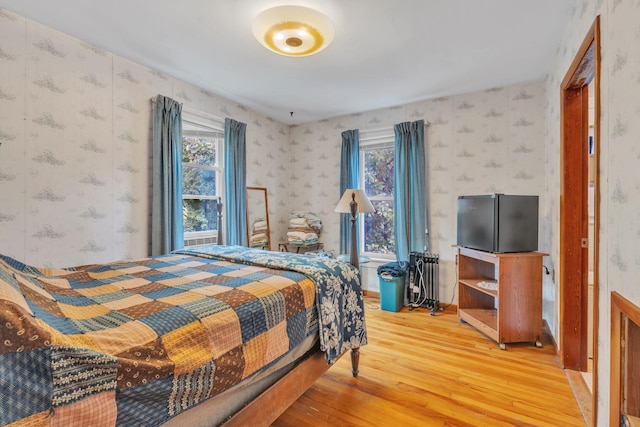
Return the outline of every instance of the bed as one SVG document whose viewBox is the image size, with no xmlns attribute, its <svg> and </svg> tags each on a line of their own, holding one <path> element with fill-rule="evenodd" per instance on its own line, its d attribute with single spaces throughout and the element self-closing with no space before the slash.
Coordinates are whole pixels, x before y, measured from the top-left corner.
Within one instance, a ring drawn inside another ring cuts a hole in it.
<svg viewBox="0 0 640 427">
<path fill-rule="evenodd" d="M 68 426 L 188 426 L 268 424 L 347 350 L 351 350 L 354 377 L 357 373 L 358 349 L 367 343 L 362 296 L 357 270 L 348 264 L 327 258 L 257 250 L 234 246 L 211 246 L 173 252 L 164 256 L 61 269 L 36 268 L 0 254 L 0 425 L 17 426 L 53 425 Z"/>
</svg>

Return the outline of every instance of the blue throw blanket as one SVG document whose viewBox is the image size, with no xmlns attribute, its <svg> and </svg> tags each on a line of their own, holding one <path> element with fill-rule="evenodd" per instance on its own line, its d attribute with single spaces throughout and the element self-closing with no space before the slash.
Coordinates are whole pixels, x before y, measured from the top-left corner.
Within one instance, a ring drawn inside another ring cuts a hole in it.
<svg viewBox="0 0 640 427">
<path fill-rule="evenodd" d="M 367 344 L 367 339 L 362 292 L 357 269 L 349 264 L 328 258 L 252 249 L 239 246 L 208 246 L 174 251 L 175 253 L 220 259 L 252 265 L 296 271 L 309 276 L 316 284 L 316 304 L 320 321 L 320 344 L 328 363 L 333 363 L 346 349 L 357 348 Z"/>
</svg>

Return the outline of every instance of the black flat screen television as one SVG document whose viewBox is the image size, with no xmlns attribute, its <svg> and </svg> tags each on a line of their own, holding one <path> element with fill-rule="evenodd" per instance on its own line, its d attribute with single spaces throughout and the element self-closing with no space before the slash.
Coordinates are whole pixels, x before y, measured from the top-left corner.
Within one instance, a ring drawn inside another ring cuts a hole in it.
<svg viewBox="0 0 640 427">
<path fill-rule="evenodd" d="M 523 252 L 537 251 L 538 245 L 538 196 L 520 195 L 492 194 L 493 195 L 459 196 L 457 204 L 457 245 L 470 248 L 494 253 Z"/>
</svg>

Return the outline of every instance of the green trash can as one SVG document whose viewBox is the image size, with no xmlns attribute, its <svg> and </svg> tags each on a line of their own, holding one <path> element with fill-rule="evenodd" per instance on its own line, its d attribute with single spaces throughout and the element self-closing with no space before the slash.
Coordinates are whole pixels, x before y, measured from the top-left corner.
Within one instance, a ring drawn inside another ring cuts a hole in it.
<svg viewBox="0 0 640 427">
<path fill-rule="evenodd" d="M 397 277 L 390 275 L 385 275 L 379 274 L 380 296 L 380 304 L 382 310 L 396 312 L 400 311 L 404 304 L 405 279 L 405 275 Z"/>
</svg>

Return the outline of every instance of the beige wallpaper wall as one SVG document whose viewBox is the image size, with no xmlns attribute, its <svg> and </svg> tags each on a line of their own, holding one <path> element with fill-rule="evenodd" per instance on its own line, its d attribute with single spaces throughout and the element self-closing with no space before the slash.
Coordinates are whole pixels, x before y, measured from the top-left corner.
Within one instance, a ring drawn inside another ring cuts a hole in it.
<svg viewBox="0 0 640 427">
<path fill-rule="evenodd" d="M 150 98 L 160 93 L 183 102 L 186 107 L 220 117 L 230 117 L 247 123 L 248 159 L 248 184 L 268 187 L 273 243 L 284 239 L 289 210 L 302 208 L 317 213 L 324 222 L 323 240 L 328 250 L 338 250 L 338 216 L 332 212 L 338 198 L 341 131 L 348 129 L 370 130 L 391 127 L 398 122 L 424 119 L 430 123 L 426 130 L 431 250 L 441 254 L 441 300 L 450 301 L 454 296 L 455 203 L 458 195 L 497 192 L 540 195 L 543 206 L 544 178 L 544 82 L 533 82 L 420 102 L 376 111 L 370 111 L 290 128 L 225 99 L 0 9 L 0 73 L 6 77 L 0 84 L 0 251 L 31 264 L 61 266 L 141 256 L 148 254 L 150 138 Z M 376 291 L 375 279 L 366 285 Z"/>
<path fill-rule="evenodd" d="M 614 0 L 577 0 L 572 17 L 557 54 L 556 61 L 547 78 L 546 138 L 546 181 L 550 225 L 549 242 L 552 249 L 553 262 L 556 266 L 560 252 L 558 237 L 559 219 L 559 138 L 559 87 L 579 47 L 596 17 L 600 15 L 602 53 L 601 58 L 601 113 L 599 119 L 601 131 L 600 157 L 600 188 L 601 194 L 600 211 L 599 292 L 598 389 L 597 426 L 607 426 L 609 413 L 610 325 L 611 292 L 616 291 L 635 304 L 640 306 L 640 252 L 637 247 L 640 236 L 640 150 L 638 143 L 640 136 L 640 58 L 640 1 Z"/>
<path fill-rule="evenodd" d="M 339 190 L 341 132 L 347 129 L 358 129 L 365 131 L 392 127 L 397 123 L 422 119 L 429 123 L 425 133 L 428 171 L 427 175 L 429 222 L 431 251 L 440 254 L 440 300 L 449 303 L 454 296 L 455 274 L 455 251 L 452 247 L 456 242 L 456 204 L 458 195 L 499 193 L 540 195 L 540 205 L 544 207 L 544 167 L 545 95 L 544 81 L 520 84 L 425 101 L 386 109 L 365 112 L 298 126 L 291 128 L 292 159 L 289 190 L 291 208 L 312 210 L 320 216 L 324 223 L 323 240 L 327 249 L 339 251 L 339 214 L 332 212 L 340 197 Z M 378 288 L 375 271 L 376 263 L 365 264 L 365 287 L 375 292 Z M 552 301 L 547 303 L 546 310 L 552 313 L 554 309 Z M 540 250 L 545 251 L 544 241 L 540 239 Z M 548 222 L 541 218 L 541 228 Z M 540 237 L 547 233 L 541 229 Z"/>
<path fill-rule="evenodd" d="M 161 92 L 209 114 L 232 117 L 248 124 L 249 184 L 268 187 L 275 242 L 284 235 L 288 210 L 304 208 L 317 212 L 326 225 L 323 237 L 328 249 L 338 249 L 337 216 L 332 210 L 339 197 L 340 133 L 346 129 L 372 130 L 422 118 L 431 123 L 426 131 L 431 245 L 445 261 L 441 273 L 441 298 L 448 301 L 453 296 L 455 225 L 455 201 L 458 194 L 501 192 L 541 195 L 540 250 L 552 253 L 545 263 L 553 269 L 559 257 L 559 85 L 596 14 L 601 16 L 602 63 L 601 106 L 601 212 L 599 283 L 600 309 L 598 426 L 608 425 L 610 294 L 613 289 L 640 306 L 640 251 L 636 250 L 640 234 L 639 194 L 640 84 L 640 1 L 602 0 L 576 0 L 573 14 L 546 81 L 521 84 L 352 115 L 290 128 L 223 98 L 161 74 L 0 9 L 0 245 L 0 251 L 32 264 L 61 266 L 140 256 L 148 254 L 150 98 Z M 557 336 L 557 286 L 550 276 L 545 276 L 544 316 Z"/>
<path fill-rule="evenodd" d="M 190 109 L 222 118 L 229 117 L 247 123 L 248 184 L 269 187 L 271 216 L 278 217 L 286 215 L 287 207 L 288 161 L 289 128 L 231 101 L 84 43 L 68 36 L 0 9 L 0 171 L 0 252 L 31 264 L 50 266 L 74 265 L 149 255 L 150 143 L 151 97 L 161 94 L 174 98 Z"/>
</svg>

